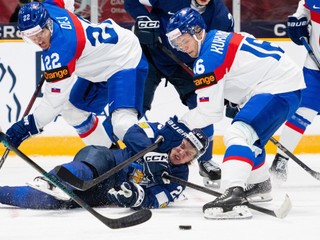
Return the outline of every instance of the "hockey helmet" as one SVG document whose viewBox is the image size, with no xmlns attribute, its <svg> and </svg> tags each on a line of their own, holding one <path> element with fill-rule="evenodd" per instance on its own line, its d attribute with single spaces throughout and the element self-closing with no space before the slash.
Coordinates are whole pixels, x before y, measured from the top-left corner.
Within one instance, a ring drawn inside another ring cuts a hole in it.
<svg viewBox="0 0 320 240">
<path fill-rule="evenodd" d="M 201 129 L 195 128 L 187 134 L 185 138 L 189 141 L 189 142 L 196 150 L 197 151 L 196 158 L 198 158 L 203 154 L 204 154 L 209 144 L 209 142 L 208 138 L 205 134 Z"/>
<path fill-rule="evenodd" d="M 200 13 L 195 10 L 191 8 L 184 8 L 177 12 L 170 18 L 166 28 L 166 33 L 169 42 L 173 48 L 179 49 L 179 47 L 176 43 L 177 38 L 185 33 L 188 33 L 193 36 L 194 35 L 201 32 L 201 31 L 206 29 L 206 25 Z"/>
<path fill-rule="evenodd" d="M 22 6 L 19 12 L 18 17 L 18 27 L 23 37 L 27 37 L 32 36 L 39 33 L 45 27 L 46 27 L 50 19 L 48 11 L 47 11 L 42 3 L 36 2 L 32 2 Z"/>
</svg>

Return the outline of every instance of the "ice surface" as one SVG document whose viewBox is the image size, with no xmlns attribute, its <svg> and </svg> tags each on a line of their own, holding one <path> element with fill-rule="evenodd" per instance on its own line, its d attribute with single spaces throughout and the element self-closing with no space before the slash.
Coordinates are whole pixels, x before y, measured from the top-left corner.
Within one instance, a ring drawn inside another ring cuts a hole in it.
<svg viewBox="0 0 320 240">
<path fill-rule="evenodd" d="M 280 183 L 272 179 L 274 201 L 260 205 L 272 209 L 278 208 L 283 200 L 286 192 L 290 196 L 293 206 L 292 210 L 285 219 L 278 219 L 252 210 L 253 218 L 249 220 L 225 220 L 221 221 L 204 219 L 202 213 L 202 206 L 207 202 L 213 200 L 213 197 L 201 192 L 190 189 L 185 190 L 186 200 L 179 201 L 169 207 L 162 209 L 152 210 L 153 216 L 148 222 L 131 228 L 114 230 L 107 227 L 85 210 L 81 209 L 56 211 L 20 209 L 0 204 L 0 240 L 7 240 L 15 239 L 24 240 L 35 240 L 39 239 L 52 240 L 62 239 L 79 240 L 96 240 L 100 239 L 117 240 L 127 240 L 131 239 L 138 240 L 172 240 L 177 239 L 186 240 L 190 239 L 195 240 L 252 240 L 291 240 L 300 239 L 316 240 L 320 239 L 320 183 L 290 159 L 289 168 L 289 175 L 286 183 Z M 25 185 L 26 181 L 33 179 L 38 173 L 22 160 L 17 157 L 9 156 L 0 171 L 0 185 Z M 40 157 L 30 156 L 34 161 L 48 171 L 54 166 L 60 163 L 71 161 L 71 157 Z M 110 208 L 95 208 L 98 212 L 110 218 L 117 218 L 130 213 L 130 209 Z M 316 171 L 320 171 L 320 155 L 298 155 L 299 158 Z M 198 174 L 198 167 L 195 165 L 191 167 L 190 181 L 202 185 L 202 180 Z M 192 225 L 192 230 L 179 230 L 179 225 Z M 218 155 L 213 158 L 220 163 L 222 156 Z M 273 156 L 268 154 L 267 160 L 270 165 Z"/>
</svg>

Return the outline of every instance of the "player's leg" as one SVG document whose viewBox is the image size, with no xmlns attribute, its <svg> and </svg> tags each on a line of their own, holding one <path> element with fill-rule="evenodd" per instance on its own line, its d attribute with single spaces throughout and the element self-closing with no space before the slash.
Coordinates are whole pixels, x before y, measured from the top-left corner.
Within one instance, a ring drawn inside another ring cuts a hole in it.
<svg viewBox="0 0 320 240">
<path fill-rule="evenodd" d="M 68 124 L 74 127 L 79 135 L 86 145 L 97 145 L 110 147 L 114 139 L 110 139 L 103 126 L 102 121 L 96 116 L 103 112 L 105 107 L 108 103 L 108 91 L 107 82 L 102 82 L 94 83 L 82 78 L 78 77 L 78 78 L 72 89 L 70 93 L 69 100 L 70 102 L 67 103 L 62 113 L 62 116 Z"/>
<path fill-rule="evenodd" d="M 94 146 L 90 145 L 83 148 L 76 154 L 72 162 L 62 164 L 63 167 L 70 171 L 73 175 L 82 180 L 90 180 L 99 176 L 106 172 L 112 168 L 116 165 L 116 161 L 112 150 L 102 146 Z M 59 200 L 67 201 L 71 198 L 60 189 L 56 187 L 45 178 L 43 177 L 36 177 L 32 182 L 26 183 L 31 187 L 37 190 L 45 193 L 54 197 Z M 97 206 L 104 201 L 101 198 L 100 194 L 100 190 L 102 190 L 107 186 L 101 187 L 99 185 L 93 189 L 84 192 L 76 191 L 76 194 L 89 204 L 89 203 L 93 206 Z M 115 177 L 113 176 L 103 183 L 103 185 L 109 184 L 109 188 L 114 187 Z M 77 205 L 71 202 L 68 207 L 74 207 Z M 75 190 L 73 187 L 65 183 L 71 190 Z M 56 171 L 52 170 L 49 173 L 54 175 Z M 117 154 L 119 160 L 122 156 L 121 154 Z M 100 196 L 99 200 L 97 196 Z M 103 199 L 106 200 L 107 198 Z"/>
<path fill-rule="evenodd" d="M 203 209 L 205 217 L 214 219 L 229 218 L 248 218 L 252 216 L 250 212 L 246 206 L 248 202 L 245 190 L 245 187 L 249 179 L 251 182 L 266 181 L 268 178 L 268 172 L 266 167 L 263 167 L 264 161 L 256 157 L 256 146 L 263 149 L 268 140 L 283 123 L 286 119 L 294 113 L 300 104 L 300 91 L 275 95 L 267 94 L 260 94 L 251 98 L 235 117 L 231 125 L 228 129 L 224 137 L 225 144 L 227 148 L 224 157 L 222 167 L 222 188 L 226 189 L 224 194 L 217 198 L 213 201 L 204 205 Z M 260 168 L 262 176 L 255 174 L 256 179 L 250 176 L 255 168 Z"/>
<path fill-rule="evenodd" d="M 143 54 L 137 67 L 135 68 L 123 70 L 116 73 L 108 80 L 108 96 L 109 100 L 108 111 L 111 116 L 111 121 L 114 133 L 118 138 L 122 140 L 127 130 L 133 125 L 139 121 L 137 120 L 143 116 L 143 106 L 144 90 L 145 82 L 147 77 L 148 69 L 148 65 L 146 60 Z"/>
<path fill-rule="evenodd" d="M 293 152 L 299 143 L 307 127 L 312 123 L 314 119 L 320 111 L 320 71 L 313 70 L 305 68 L 303 69 L 304 77 L 307 88 L 302 90 L 302 99 L 300 107 L 297 111 L 285 124 L 282 130 L 280 138 L 280 142 L 291 152 Z M 284 153 L 279 148 L 270 168 L 270 172 L 278 179 L 285 181 L 287 180 L 287 172 L 288 168 L 287 164 L 289 157 Z"/>
</svg>

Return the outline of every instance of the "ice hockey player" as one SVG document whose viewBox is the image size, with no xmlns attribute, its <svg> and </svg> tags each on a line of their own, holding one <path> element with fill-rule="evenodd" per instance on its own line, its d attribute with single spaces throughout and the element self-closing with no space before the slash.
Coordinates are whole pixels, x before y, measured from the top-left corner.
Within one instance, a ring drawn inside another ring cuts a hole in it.
<svg viewBox="0 0 320 240">
<path fill-rule="evenodd" d="M 183 8 L 190 6 L 201 14 L 205 21 L 208 29 L 217 29 L 225 31 L 233 31 L 233 17 L 222 0 L 182 0 L 178 1 L 162 0 L 143 1 L 137 0 L 125 0 L 124 2 L 126 11 L 136 20 L 135 28 L 135 32 L 139 39 L 142 46 L 143 51 L 147 57 L 149 65 L 149 73 L 145 84 L 144 97 L 144 112 L 150 110 L 155 91 L 163 78 L 174 86 L 180 97 L 182 103 L 192 110 L 196 105 L 196 96 L 192 76 L 188 73 L 178 64 L 158 47 L 159 41 L 174 54 L 183 62 L 192 67 L 194 59 L 187 54 L 176 50 L 169 44 L 165 34 L 168 20 L 174 13 Z M 199 165 L 200 175 L 204 177 L 204 184 L 207 186 L 218 187 L 221 176 L 221 171 L 219 165 L 212 160 L 212 155 L 213 141 L 211 141 L 207 151 L 199 160 Z M 213 125 L 203 129 L 210 139 L 213 134 Z"/>
<path fill-rule="evenodd" d="M 170 135 L 174 142 L 163 142 L 158 149 L 153 152 L 149 152 L 128 167 L 92 188 L 86 191 L 82 191 L 76 190 L 75 193 L 92 207 L 110 204 L 115 204 L 122 207 L 143 208 L 161 208 L 176 200 L 183 191 L 185 187 L 161 178 L 164 172 L 187 181 L 189 170 L 188 165 L 203 154 L 208 144 L 208 140 L 206 136 L 200 129 L 196 129 L 189 131 L 185 128 L 177 128 L 169 124 L 174 122 L 169 120 L 165 126 L 158 123 L 151 123 L 145 122 L 134 125 L 128 130 L 124 137 L 125 149 L 111 150 L 102 146 L 86 146 L 77 153 L 72 162 L 62 165 L 81 180 L 89 180 L 97 177 L 149 146 L 157 139 L 159 135 Z M 24 208 L 39 209 L 60 209 L 73 208 L 78 207 L 76 203 L 69 200 L 68 196 L 61 190 L 50 183 L 44 177 L 36 177 L 34 181 L 29 183 L 30 186 L 17 186 L 13 187 L 9 186 L 0 187 L 0 203 Z M 173 134 L 168 128 L 174 127 Z M 181 133 L 184 137 L 181 143 Z M 54 169 L 50 173 L 55 174 Z"/>
<path fill-rule="evenodd" d="M 167 36 L 170 43 L 175 48 L 188 54 L 196 59 L 193 66 L 194 76 L 194 82 L 197 88 L 197 107 L 189 111 L 181 117 L 177 124 L 182 123 L 191 129 L 204 127 L 221 120 L 223 116 L 224 99 L 236 104 L 241 108 L 224 134 L 224 141 L 226 148 L 222 165 L 222 188 L 224 192 L 221 196 L 203 206 L 204 218 L 214 219 L 229 218 L 249 218 L 253 216 L 246 205 L 248 201 L 245 188 L 248 183 L 251 190 L 259 194 L 270 193 L 271 189 L 269 171 L 264 157 L 265 151 L 264 147 L 268 140 L 274 133 L 287 119 L 291 117 L 298 108 L 301 100 L 301 89 L 305 88 L 302 71 L 279 46 L 265 41 L 258 40 L 248 34 L 230 33 L 217 30 L 206 32 L 206 26 L 200 14 L 191 8 L 186 8 L 177 12 L 171 17 L 167 26 Z"/>
<path fill-rule="evenodd" d="M 43 98 L 40 103 L 30 115 L 12 125 L 6 132 L 11 142 L 17 147 L 27 138 L 38 133 L 58 115 L 60 114 L 69 125 L 73 126 L 83 141 L 88 145 L 92 144 L 110 147 L 113 141 L 113 131 L 118 138 L 122 139 L 128 128 L 138 122 L 138 117 L 142 117 L 142 110 L 144 83 L 147 75 L 148 66 L 137 37 L 129 30 L 122 28 L 110 18 L 98 24 L 93 24 L 73 14 L 73 0 L 47 0 L 42 3 L 32 2 L 22 6 L 19 13 L 18 26 L 22 36 L 25 41 L 35 44 L 41 48 L 44 71 L 43 75 L 46 81 Z M 102 123 L 96 115 L 102 113 L 107 105 L 111 119 Z"/>
<path fill-rule="evenodd" d="M 320 70 L 309 55 L 307 55 L 303 70 L 304 78 L 307 87 L 302 92 L 302 99 L 300 107 L 296 112 L 284 125 L 280 138 L 281 143 L 291 152 L 293 152 L 300 141 L 307 128 L 313 121 L 320 111 Z M 301 0 L 298 5 L 297 11 L 292 15 L 288 17 L 287 30 L 287 34 L 295 44 L 302 45 L 300 38 L 305 37 L 307 38 L 317 58 L 320 59 L 320 50 L 319 43 L 320 29 L 319 25 L 320 3 L 317 1 Z M 285 181 L 287 180 L 287 173 L 288 167 L 287 163 L 289 158 L 285 153 L 280 150 L 278 150 L 271 167 L 270 172 L 278 179 Z M 309 32 L 310 25 L 311 27 Z"/>
</svg>

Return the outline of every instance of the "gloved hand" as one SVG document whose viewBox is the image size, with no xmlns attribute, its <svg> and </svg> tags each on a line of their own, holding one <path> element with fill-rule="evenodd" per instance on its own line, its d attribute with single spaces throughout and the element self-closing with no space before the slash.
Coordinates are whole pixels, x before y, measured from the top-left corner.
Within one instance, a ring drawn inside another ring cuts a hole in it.
<svg viewBox="0 0 320 240">
<path fill-rule="evenodd" d="M 308 21 L 306 17 L 303 17 L 299 19 L 293 16 L 289 16 L 288 18 L 287 25 L 287 33 L 291 40 L 298 45 L 303 45 L 303 44 L 300 39 L 301 37 L 305 37 L 309 38 L 308 23 Z"/>
<path fill-rule="evenodd" d="M 229 118 L 233 119 L 240 110 L 240 109 L 238 105 L 228 101 L 229 100 L 225 100 L 225 104 L 226 108 L 225 116 Z"/>
<path fill-rule="evenodd" d="M 25 117 L 21 120 L 12 125 L 6 132 L 7 138 L 12 144 L 14 147 L 18 147 L 21 143 L 32 135 L 33 135 L 37 134 L 41 132 L 36 125 L 35 120 L 33 114 L 32 114 Z"/>
<path fill-rule="evenodd" d="M 169 167 L 168 154 L 166 153 L 150 152 L 146 154 L 145 154 L 143 158 L 144 159 L 143 166 L 143 173 L 146 178 L 151 182 L 149 183 L 160 184 L 169 184 L 170 180 L 162 178 L 163 174 L 168 173 L 166 174 L 170 174 L 170 169 Z"/>
<path fill-rule="evenodd" d="M 147 45 L 150 49 L 156 47 L 160 33 L 160 21 L 154 16 L 138 16 L 136 20 L 135 29 L 135 33 L 137 36 L 141 44 Z"/>
<path fill-rule="evenodd" d="M 173 116 L 175 117 L 169 119 L 166 123 L 165 126 L 158 131 L 158 134 L 164 137 L 164 140 L 158 149 L 161 153 L 166 153 L 171 149 L 180 145 L 185 135 L 190 132 L 190 131 L 187 126 L 182 123 L 178 122 L 178 120 L 177 116 Z"/>
<path fill-rule="evenodd" d="M 145 193 L 143 188 L 137 184 L 130 182 L 123 182 L 120 187 L 121 189 L 117 191 L 113 188 L 108 191 L 107 196 L 109 200 L 110 201 L 118 206 L 123 207 L 139 207 L 143 201 L 144 199 Z"/>
</svg>

